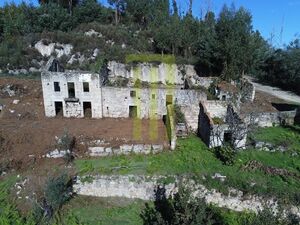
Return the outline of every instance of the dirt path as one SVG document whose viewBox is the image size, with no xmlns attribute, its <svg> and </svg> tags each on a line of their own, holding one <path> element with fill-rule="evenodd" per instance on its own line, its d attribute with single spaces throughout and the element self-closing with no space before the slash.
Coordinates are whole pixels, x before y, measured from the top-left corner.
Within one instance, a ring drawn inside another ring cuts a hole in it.
<svg viewBox="0 0 300 225">
<path fill-rule="evenodd" d="M 276 97 L 282 99 L 286 101 L 295 103 L 300 104 L 300 96 L 297 95 L 291 92 L 281 90 L 280 88 L 270 86 L 261 84 L 255 82 L 253 77 L 245 76 L 251 83 L 255 86 L 256 90 L 267 93 Z"/>
</svg>

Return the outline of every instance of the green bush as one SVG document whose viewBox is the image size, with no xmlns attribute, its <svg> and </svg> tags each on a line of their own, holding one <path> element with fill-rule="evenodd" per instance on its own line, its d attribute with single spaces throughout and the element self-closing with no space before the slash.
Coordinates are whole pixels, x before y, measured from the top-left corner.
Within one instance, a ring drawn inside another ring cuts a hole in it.
<svg viewBox="0 0 300 225">
<path fill-rule="evenodd" d="M 222 217 L 206 204 L 205 200 L 200 198 L 195 198 L 190 195 L 190 191 L 179 187 L 179 191 L 172 197 L 166 197 L 166 189 L 158 187 L 155 192 L 155 197 L 154 206 L 150 206 L 147 202 L 145 209 L 142 211 L 141 216 L 143 220 L 143 225 L 166 225 L 164 224 L 172 225 L 176 225 L 203 224 L 209 224 L 213 225 L 222 224 Z"/>
<path fill-rule="evenodd" d="M 217 158 L 223 162 L 223 164 L 228 165 L 233 165 L 235 161 L 237 154 L 235 150 L 232 147 L 228 146 L 221 146 L 223 147 L 218 147 L 214 149 L 215 154 Z"/>
<path fill-rule="evenodd" d="M 71 199 L 72 193 L 72 181 L 69 176 L 65 175 L 67 174 L 63 174 L 56 177 L 53 177 L 49 178 L 45 186 L 45 190 L 44 191 L 45 195 L 45 199 L 48 205 L 50 205 L 53 209 L 55 211 L 61 208 L 61 206 L 69 200 Z"/>
</svg>

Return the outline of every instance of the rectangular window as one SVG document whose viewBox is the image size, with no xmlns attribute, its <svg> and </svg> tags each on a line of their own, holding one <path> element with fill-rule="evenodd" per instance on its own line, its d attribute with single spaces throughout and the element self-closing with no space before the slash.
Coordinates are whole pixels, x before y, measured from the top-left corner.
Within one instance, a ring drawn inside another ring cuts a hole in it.
<svg viewBox="0 0 300 225">
<path fill-rule="evenodd" d="M 68 94 L 69 98 L 75 98 L 75 87 L 74 82 L 69 82 L 67 83 L 68 89 Z"/>
<path fill-rule="evenodd" d="M 130 91 L 130 96 L 132 97 L 136 97 L 136 91 Z"/>
<path fill-rule="evenodd" d="M 56 92 L 60 92 L 60 83 L 58 82 L 54 82 L 54 91 Z"/>
<path fill-rule="evenodd" d="M 85 92 L 89 92 L 89 82 L 83 82 L 83 91 Z"/>
</svg>

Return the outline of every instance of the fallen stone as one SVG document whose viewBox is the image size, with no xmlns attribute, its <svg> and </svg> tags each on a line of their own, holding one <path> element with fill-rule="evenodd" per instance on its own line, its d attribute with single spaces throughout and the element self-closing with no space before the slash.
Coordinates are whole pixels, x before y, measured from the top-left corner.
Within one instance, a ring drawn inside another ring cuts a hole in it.
<svg viewBox="0 0 300 225">
<path fill-rule="evenodd" d="M 61 150 L 55 149 L 55 150 L 46 154 L 46 158 L 61 158 L 65 156 L 67 154 L 71 152 L 68 150 Z"/>
<path fill-rule="evenodd" d="M 13 99 L 13 104 L 17 105 L 20 101 L 20 100 L 15 99 L 14 101 Z"/>
<path fill-rule="evenodd" d="M 139 153 L 143 152 L 144 149 L 144 145 L 142 144 L 137 144 L 133 146 L 133 152 L 135 153 Z"/>
<path fill-rule="evenodd" d="M 212 177 L 212 179 L 216 179 L 222 181 L 220 182 L 224 182 L 226 178 L 226 176 L 222 175 L 219 173 L 215 173 Z"/>
<path fill-rule="evenodd" d="M 150 154 L 151 153 L 151 149 L 152 149 L 150 144 L 146 144 L 144 145 L 144 149 L 143 153 L 146 154 Z"/>
<path fill-rule="evenodd" d="M 155 154 L 163 151 L 163 145 L 155 144 L 153 145 L 152 146 L 152 152 Z"/>
<path fill-rule="evenodd" d="M 121 153 L 126 154 L 127 154 L 131 153 L 133 149 L 133 145 L 121 145 L 120 148 Z"/>
</svg>

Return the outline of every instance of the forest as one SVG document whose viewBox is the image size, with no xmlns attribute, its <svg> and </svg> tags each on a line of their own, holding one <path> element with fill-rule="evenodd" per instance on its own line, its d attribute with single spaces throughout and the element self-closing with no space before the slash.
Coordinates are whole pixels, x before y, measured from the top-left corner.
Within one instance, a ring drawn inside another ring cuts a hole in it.
<svg viewBox="0 0 300 225">
<path fill-rule="evenodd" d="M 24 3 L 17 5 L 13 4 L 7 4 L 0 9 L 0 67 L 2 71 L 11 67 L 29 67 L 33 60 L 42 57 L 27 46 L 32 46 L 42 38 L 62 39 L 68 42 L 75 42 L 75 48 L 85 51 L 93 42 L 87 38 L 78 37 L 78 33 L 88 27 L 96 28 L 116 43 L 116 45 L 103 49 L 95 63 L 105 60 L 124 60 L 127 54 L 158 54 L 175 56 L 177 64 L 194 64 L 199 76 L 218 76 L 225 80 L 236 80 L 245 75 L 255 76 L 262 82 L 271 84 L 300 94 L 300 40 L 296 39 L 281 48 L 273 46 L 261 36 L 260 32 L 254 29 L 252 25 L 252 14 L 244 7 L 236 8 L 233 4 L 229 6 L 225 5 L 217 15 L 208 7 L 202 10 L 199 17 L 193 16 L 197 13 L 192 11 L 193 0 L 190 0 L 190 6 L 188 10 L 183 12 L 178 6 L 176 0 L 108 0 L 110 6 L 105 6 L 95 0 L 40 0 L 37 6 Z M 122 48 L 122 43 L 126 43 L 126 49 Z M 90 65 L 82 69 L 91 69 Z M 96 46 L 102 44 L 97 41 Z"/>
</svg>

